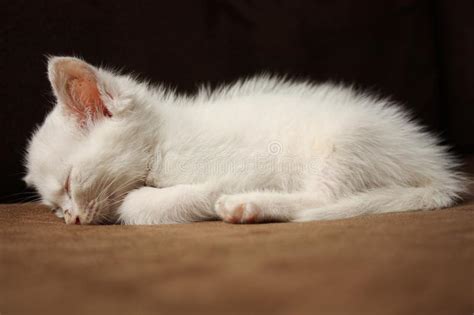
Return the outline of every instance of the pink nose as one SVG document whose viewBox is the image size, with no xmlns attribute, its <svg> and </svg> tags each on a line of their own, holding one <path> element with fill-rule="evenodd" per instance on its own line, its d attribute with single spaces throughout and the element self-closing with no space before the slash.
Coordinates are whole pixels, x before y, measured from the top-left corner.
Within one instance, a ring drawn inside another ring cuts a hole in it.
<svg viewBox="0 0 474 315">
<path fill-rule="evenodd" d="M 79 217 L 76 217 L 75 222 L 76 225 L 81 225 L 81 223 Z"/>
</svg>

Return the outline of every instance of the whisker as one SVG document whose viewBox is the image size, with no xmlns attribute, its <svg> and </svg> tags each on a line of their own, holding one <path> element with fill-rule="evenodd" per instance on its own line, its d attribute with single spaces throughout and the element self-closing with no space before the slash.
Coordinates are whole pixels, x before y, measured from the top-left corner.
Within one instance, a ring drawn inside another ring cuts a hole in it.
<svg viewBox="0 0 474 315">
<path fill-rule="evenodd" d="M 15 198 L 8 197 L 10 196 L 2 197 L 1 196 L 0 201 L 7 201 L 11 203 L 17 203 L 22 202 L 20 203 L 27 202 L 33 202 L 40 201 L 41 199 L 41 197 L 37 195 L 29 195 L 27 196 L 11 196 Z"/>
</svg>

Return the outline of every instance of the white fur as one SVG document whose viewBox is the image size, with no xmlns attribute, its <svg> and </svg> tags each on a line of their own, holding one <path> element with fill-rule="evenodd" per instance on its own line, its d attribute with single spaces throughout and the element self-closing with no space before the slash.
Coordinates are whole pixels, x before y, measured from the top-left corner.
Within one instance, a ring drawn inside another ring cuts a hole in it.
<svg viewBox="0 0 474 315">
<path fill-rule="evenodd" d="M 77 216 L 83 224 L 117 220 L 125 224 L 156 224 L 218 219 L 236 223 L 271 221 L 302 221 L 346 218 L 364 214 L 441 208 L 452 205 L 465 189 L 464 178 L 454 170 L 456 163 L 432 135 L 425 132 L 397 105 L 387 100 L 340 85 L 299 83 L 262 76 L 241 81 L 213 92 L 203 89 L 194 97 L 182 97 L 167 91 L 103 69 L 95 68 L 78 59 L 56 56 L 49 61 L 49 73 L 58 103 L 31 139 L 26 160 L 28 173 L 25 180 L 37 189 L 46 204 L 66 211 L 66 223 L 74 223 Z M 65 111 L 60 86 L 66 86 L 67 74 L 61 74 L 60 62 L 87 65 L 96 76 L 102 100 L 113 116 L 90 122 L 82 129 Z M 66 194 L 63 185 L 72 167 L 70 193 Z"/>
</svg>

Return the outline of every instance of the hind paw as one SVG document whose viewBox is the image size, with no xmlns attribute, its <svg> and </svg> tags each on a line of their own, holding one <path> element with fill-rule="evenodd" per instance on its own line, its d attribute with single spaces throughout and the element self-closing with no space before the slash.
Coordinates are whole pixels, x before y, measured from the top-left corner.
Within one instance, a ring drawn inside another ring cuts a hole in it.
<svg viewBox="0 0 474 315">
<path fill-rule="evenodd" d="M 216 212 L 221 219 L 226 222 L 231 223 L 254 223 L 259 222 L 261 211 L 259 207 L 254 203 L 250 202 L 246 202 L 237 198 L 233 196 L 224 195 L 218 199 L 215 205 Z"/>
</svg>

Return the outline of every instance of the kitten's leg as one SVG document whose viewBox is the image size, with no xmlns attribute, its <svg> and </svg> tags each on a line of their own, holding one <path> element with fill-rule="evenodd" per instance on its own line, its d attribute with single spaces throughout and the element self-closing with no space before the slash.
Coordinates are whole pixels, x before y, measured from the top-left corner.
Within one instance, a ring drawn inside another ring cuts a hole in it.
<svg viewBox="0 0 474 315">
<path fill-rule="evenodd" d="M 219 195 L 219 191 L 208 185 L 178 185 L 171 187 L 163 188 L 143 187 L 133 191 L 128 194 L 121 205 L 118 210 L 120 221 L 124 224 L 157 224 L 186 223 L 198 221 L 218 219 L 217 215 L 213 209 L 214 204 Z"/>
<path fill-rule="evenodd" d="M 231 195 L 222 195 L 217 201 L 215 205 L 216 212 L 224 221 L 232 223 L 254 223 L 268 221 L 288 221 L 293 219 L 296 215 L 297 211 L 304 209 L 317 207 L 325 204 L 325 198 L 313 192 L 295 193 L 260 192 L 247 193 Z"/>
</svg>

